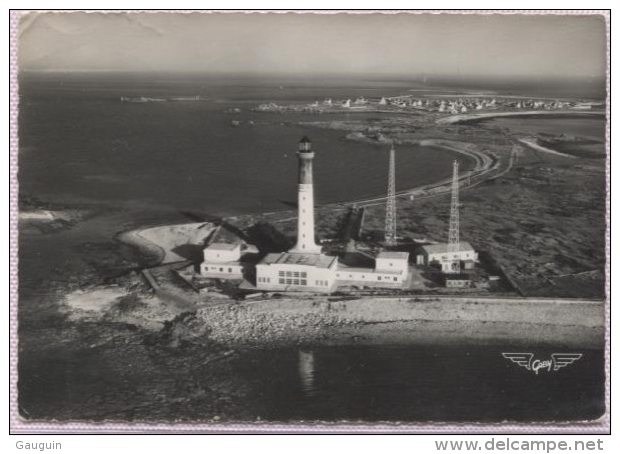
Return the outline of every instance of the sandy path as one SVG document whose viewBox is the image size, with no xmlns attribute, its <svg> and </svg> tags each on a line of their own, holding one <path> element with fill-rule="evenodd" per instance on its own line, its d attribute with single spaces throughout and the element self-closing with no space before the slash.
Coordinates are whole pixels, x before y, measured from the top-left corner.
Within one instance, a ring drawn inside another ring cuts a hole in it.
<svg viewBox="0 0 620 454">
<path fill-rule="evenodd" d="M 211 223 L 200 222 L 202 223 L 193 223 L 161 226 L 134 230 L 122 233 L 118 236 L 118 240 L 136 247 L 146 252 L 154 257 L 153 264 L 165 264 L 185 261 L 188 258 L 179 252 L 184 246 L 202 246 L 211 233 L 215 230 L 216 226 Z"/>
<path fill-rule="evenodd" d="M 542 146 L 537 143 L 535 138 L 523 138 L 518 141 L 537 151 L 539 151 L 564 157 L 571 158 L 576 158 L 576 156 L 571 155 L 559 152 L 549 148 Z"/>
<path fill-rule="evenodd" d="M 527 116 L 548 115 L 594 115 L 601 116 L 605 115 L 605 111 L 575 110 L 571 110 L 569 111 L 564 110 L 560 111 L 526 111 L 496 112 L 472 114 L 463 114 L 440 118 L 435 122 L 438 124 L 453 124 L 463 122 L 501 117 Z"/>
</svg>

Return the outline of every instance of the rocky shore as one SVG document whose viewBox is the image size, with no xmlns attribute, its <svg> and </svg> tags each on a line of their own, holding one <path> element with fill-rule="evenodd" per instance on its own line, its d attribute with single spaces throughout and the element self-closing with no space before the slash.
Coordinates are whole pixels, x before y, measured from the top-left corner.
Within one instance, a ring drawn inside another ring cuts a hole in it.
<svg viewBox="0 0 620 454">
<path fill-rule="evenodd" d="M 544 300 L 495 300 L 448 298 L 368 298 L 348 301 L 295 300 L 291 299 L 250 303 L 234 306 L 203 309 L 197 311 L 196 318 L 201 321 L 212 340 L 230 345 L 280 345 L 313 344 L 319 345 L 436 344 L 450 344 L 457 343 L 482 344 L 492 341 L 507 341 L 517 345 L 532 342 L 551 343 L 555 345 L 600 347 L 604 337 L 603 302 Z"/>
</svg>

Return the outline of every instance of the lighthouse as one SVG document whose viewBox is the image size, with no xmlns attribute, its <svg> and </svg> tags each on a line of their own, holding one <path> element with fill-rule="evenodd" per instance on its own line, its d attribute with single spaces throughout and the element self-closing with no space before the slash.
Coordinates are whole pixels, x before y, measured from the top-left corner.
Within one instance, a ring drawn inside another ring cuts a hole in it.
<svg viewBox="0 0 620 454">
<path fill-rule="evenodd" d="M 311 142 L 306 136 L 299 142 L 298 157 L 298 218 L 297 241 L 296 246 L 286 252 L 267 253 L 255 267 L 255 288 L 261 291 L 295 291 L 329 293 L 335 290 L 340 283 L 346 286 L 360 285 L 400 288 L 406 284 L 409 273 L 408 261 L 409 253 L 395 251 L 381 252 L 377 255 L 374 268 L 353 268 L 346 265 L 339 266 L 339 257 L 322 253 L 320 246 L 315 243 L 314 216 L 313 173 L 312 165 L 314 157 Z M 300 364 L 300 373 L 311 372 L 312 358 L 304 356 Z M 247 286 L 254 286 L 250 281 Z"/>
<path fill-rule="evenodd" d="M 312 166 L 314 155 L 311 142 L 305 135 L 299 143 L 299 149 L 297 153 L 299 166 L 298 177 L 298 215 L 297 242 L 294 248 L 288 252 L 294 253 L 321 254 L 321 247 L 315 243 L 314 226 L 314 204 L 313 181 L 313 171 Z"/>
</svg>

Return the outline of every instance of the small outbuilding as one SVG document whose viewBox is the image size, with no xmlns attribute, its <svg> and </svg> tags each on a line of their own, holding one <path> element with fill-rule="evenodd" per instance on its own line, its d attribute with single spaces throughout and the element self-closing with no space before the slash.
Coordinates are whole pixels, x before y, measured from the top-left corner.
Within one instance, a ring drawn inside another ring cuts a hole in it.
<svg viewBox="0 0 620 454">
<path fill-rule="evenodd" d="M 440 266 L 443 272 L 450 272 L 452 269 L 452 264 L 456 261 L 463 263 L 465 269 L 473 269 L 478 260 L 478 254 L 473 248 L 469 242 L 463 241 L 459 245 L 459 250 L 449 252 L 449 245 L 445 243 L 425 245 L 421 247 L 420 253 L 416 256 L 416 263 L 419 265 L 436 265 Z"/>
<path fill-rule="evenodd" d="M 243 265 L 240 261 L 241 255 L 241 244 L 213 243 L 203 250 L 203 256 L 204 260 L 200 266 L 200 274 L 204 277 L 218 278 L 239 279 L 243 277 Z"/>
</svg>

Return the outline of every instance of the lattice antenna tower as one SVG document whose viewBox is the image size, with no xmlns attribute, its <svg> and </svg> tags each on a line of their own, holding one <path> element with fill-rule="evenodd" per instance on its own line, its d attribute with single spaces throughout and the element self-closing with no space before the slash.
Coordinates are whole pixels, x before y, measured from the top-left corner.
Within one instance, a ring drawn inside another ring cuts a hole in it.
<svg viewBox="0 0 620 454">
<path fill-rule="evenodd" d="M 459 191 L 458 166 L 458 161 L 455 160 L 453 166 L 453 173 L 452 186 L 451 199 L 450 220 L 449 227 L 448 250 L 449 253 L 458 254 L 460 250 L 459 227 Z M 452 262 L 452 273 L 460 273 L 460 258 Z"/>
<path fill-rule="evenodd" d="M 385 229 L 385 246 L 396 246 L 396 204 L 395 181 L 395 152 L 393 143 L 390 150 L 389 166 L 388 189 L 386 208 Z"/>
</svg>

